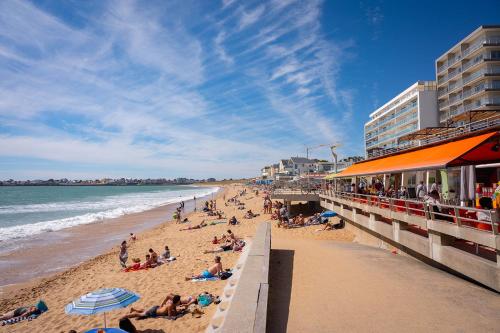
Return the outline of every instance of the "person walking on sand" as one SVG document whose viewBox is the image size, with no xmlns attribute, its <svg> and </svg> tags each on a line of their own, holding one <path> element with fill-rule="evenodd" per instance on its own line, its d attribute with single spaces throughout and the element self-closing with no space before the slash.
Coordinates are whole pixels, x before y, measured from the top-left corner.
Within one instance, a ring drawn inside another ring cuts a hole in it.
<svg viewBox="0 0 500 333">
<path fill-rule="evenodd" d="M 194 203 L 194 211 L 196 211 L 196 196 L 193 197 Z"/>
<path fill-rule="evenodd" d="M 127 268 L 126 263 L 128 259 L 128 257 L 127 244 L 125 240 L 121 243 L 121 245 L 119 257 L 120 263 L 122 267 Z"/>
</svg>

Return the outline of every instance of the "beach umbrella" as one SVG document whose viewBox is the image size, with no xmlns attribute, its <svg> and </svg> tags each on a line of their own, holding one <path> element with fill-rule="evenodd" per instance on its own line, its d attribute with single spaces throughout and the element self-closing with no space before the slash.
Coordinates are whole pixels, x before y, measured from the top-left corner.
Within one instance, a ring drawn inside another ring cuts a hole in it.
<svg viewBox="0 0 500 333">
<path fill-rule="evenodd" d="M 128 332 L 118 328 L 106 328 L 105 333 L 128 333 Z M 100 329 L 101 328 L 95 328 L 90 330 L 89 330 L 84 333 L 98 333 Z"/>
<path fill-rule="evenodd" d="M 322 213 L 321 214 L 322 217 L 326 217 L 328 218 L 337 216 L 337 213 L 336 213 L 332 211 L 326 211 Z"/>
<path fill-rule="evenodd" d="M 140 296 L 128 290 L 120 288 L 104 288 L 86 294 L 66 305 L 65 310 L 66 314 L 87 315 L 91 315 L 99 313 L 104 313 L 104 324 L 106 328 L 106 320 L 105 313 L 112 310 L 126 307 L 139 299 Z"/>
</svg>

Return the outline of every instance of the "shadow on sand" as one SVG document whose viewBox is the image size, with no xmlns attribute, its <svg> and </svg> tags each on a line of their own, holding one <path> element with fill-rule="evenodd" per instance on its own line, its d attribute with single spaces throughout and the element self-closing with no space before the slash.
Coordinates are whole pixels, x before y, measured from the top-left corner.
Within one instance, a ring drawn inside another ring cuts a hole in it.
<svg viewBox="0 0 500 333">
<path fill-rule="evenodd" d="M 271 333 L 281 333 L 287 331 L 287 327 L 293 274 L 294 250 L 279 250 L 271 250 L 270 256 L 269 287 L 268 309 L 267 324 L 267 332 Z"/>
</svg>

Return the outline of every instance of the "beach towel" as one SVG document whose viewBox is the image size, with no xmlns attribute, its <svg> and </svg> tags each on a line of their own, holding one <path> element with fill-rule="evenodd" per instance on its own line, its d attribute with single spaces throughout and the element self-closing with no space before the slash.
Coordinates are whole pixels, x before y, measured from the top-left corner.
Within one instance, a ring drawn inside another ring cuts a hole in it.
<svg viewBox="0 0 500 333">
<path fill-rule="evenodd" d="M 1 321 L 0 327 L 1 326 L 10 325 L 23 321 L 30 321 L 37 318 L 39 315 L 32 314 L 34 315 L 27 316 L 23 316 L 10 319 Z"/>
<path fill-rule="evenodd" d="M 136 319 L 138 320 L 152 319 L 161 318 L 169 320 L 175 320 L 183 316 L 188 312 L 184 310 L 184 311 L 179 312 L 176 316 L 164 316 L 146 317 L 140 317 Z"/>
<path fill-rule="evenodd" d="M 124 272 L 132 272 L 142 270 L 148 270 L 148 268 L 140 267 L 136 268 L 138 267 L 133 267 L 134 266 L 124 269 Z"/>
<path fill-rule="evenodd" d="M 192 282 L 198 282 L 211 281 L 215 281 L 220 279 L 217 277 L 211 277 L 209 278 L 205 278 L 191 279 Z"/>
<path fill-rule="evenodd" d="M 224 224 L 228 223 L 225 221 L 220 220 L 216 221 L 213 221 L 209 223 L 209 225 L 213 225 Z"/>
</svg>

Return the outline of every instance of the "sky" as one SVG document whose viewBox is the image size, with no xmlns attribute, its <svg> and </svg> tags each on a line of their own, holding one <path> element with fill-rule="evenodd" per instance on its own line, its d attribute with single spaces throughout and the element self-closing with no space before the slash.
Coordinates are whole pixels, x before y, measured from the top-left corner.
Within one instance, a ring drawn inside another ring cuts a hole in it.
<svg viewBox="0 0 500 333">
<path fill-rule="evenodd" d="M 261 167 L 291 156 L 305 156 L 305 147 L 337 143 L 340 157 L 364 154 L 363 127 L 370 113 L 416 81 L 435 79 L 435 59 L 479 26 L 499 23 L 500 1 L 483 1 L 477 6 L 465 1 L 357 1 L 281 0 L 259 1 L 226 0 L 196 1 L 24 1 L 0 0 L 0 179 L 19 179 L 132 177 L 143 178 L 236 178 L 257 176 Z M 311 149 L 310 157 L 331 159 L 328 148 Z"/>
</svg>

